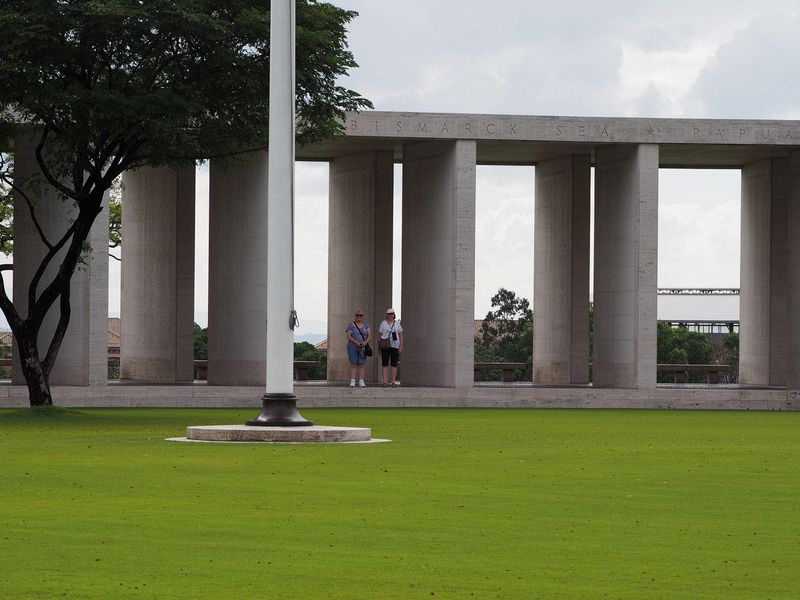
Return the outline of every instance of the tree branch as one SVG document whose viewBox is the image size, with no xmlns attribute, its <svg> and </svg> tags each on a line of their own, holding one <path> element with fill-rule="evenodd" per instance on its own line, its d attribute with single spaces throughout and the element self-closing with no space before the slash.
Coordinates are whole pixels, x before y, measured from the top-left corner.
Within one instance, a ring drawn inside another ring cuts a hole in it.
<svg viewBox="0 0 800 600">
<path fill-rule="evenodd" d="M 64 185 L 53 176 L 44 160 L 42 152 L 48 136 L 51 126 L 48 122 L 45 126 L 39 142 L 36 148 L 36 155 L 37 161 L 43 174 L 50 184 L 66 196 L 75 200 L 75 193 Z"/>
<path fill-rule="evenodd" d="M 42 260 L 29 286 L 28 295 L 28 301 L 29 307 L 33 306 L 36 302 L 36 290 L 41 279 L 46 269 L 53 258 L 66 243 L 69 238 L 74 235 L 78 223 L 78 219 L 76 219 L 58 243 L 51 247 L 47 254 Z"/>
<path fill-rule="evenodd" d="M 5 286 L 4 278 L 0 277 L 0 307 L 13 331 L 16 331 L 21 325 L 22 321 L 12 301 L 8 298 Z M 13 264 L 4 264 L 0 266 L 0 272 L 13 270 Z"/>
<path fill-rule="evenodd" d="M 48 379 L 51 371 L 53 367 L 68 326 L 71 314 L 70 297 L 70 286 L 68 281 L 61 292 L 60 305 L 60 314 L 58 323 L 49 346 L 44 360 L 42 364 L 42 368 L 45 379 Z"/>
<path fill-rule="evenodd" d="M 35 214 L 35 208 L 28 194 L 11 180 L 4 176 L 0 176 L 0 180 L 4 181 L 14 191 L 24 199 L 28 207 L 32 220 L 41 240 L 48 248 L 52 249 L 52 245 L 47 238 Z"/>
</svg>

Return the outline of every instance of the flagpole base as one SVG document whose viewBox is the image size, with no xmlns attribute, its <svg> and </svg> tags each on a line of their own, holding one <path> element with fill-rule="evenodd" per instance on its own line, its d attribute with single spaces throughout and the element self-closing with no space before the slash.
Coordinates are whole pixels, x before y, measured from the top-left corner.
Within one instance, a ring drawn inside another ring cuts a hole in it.
<svg viewBox="0 0 800 600">
<path fill-rule="evenodd" d="M 262 412 L 254 419 L 246 422 L 246 426 L 287 427 L 294 427 L 313 426 L 313 422 L 305 419 L 301 416 L 297 409 L 297 398 L 294 394 L 286 393 L 266 393 L 262 399 Z"/>
</svg>

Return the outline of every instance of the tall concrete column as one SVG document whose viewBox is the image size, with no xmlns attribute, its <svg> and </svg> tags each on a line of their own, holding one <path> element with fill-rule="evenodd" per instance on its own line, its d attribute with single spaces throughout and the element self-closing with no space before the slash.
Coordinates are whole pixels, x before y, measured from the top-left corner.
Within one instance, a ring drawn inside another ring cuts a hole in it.
<svg viewBox="0 0 800 600">
<path fill-rule="evenodd" d="M 123 256 L 121 274 L 121 379 L 168 382 L 193 381 L 194 251 L 195 191 L 195 168 L 189 167 L 178 170 L 164 167 L 140 169 L 123 175 Z"/>
<path fill-rule="evenodd" d="M 89 238 L 91 249 L 73 274 L 70 285 L 71 316 L 69 324 L 50 378 L 51 385 L 105 385 L 107 380 L 108 296 L 108 203 L 106 200 L 102 213 L 97 216 Z M 38 181 L 40 194 L 35 202 L 35 211 L 38 222 L 51 243 L 55 243 L 65 233 L 76 210 L 71 201 L 62 201 L 54 188 L 45 182 L 35 157 L 35 149 L 38 138 L 22 136 L 15 140 L 15 173 L 19 182 L 30 191 L 31 198 L 37 195 L 26 182 Z M 14 241 L 13 302 L 22 316 L 27 314 L 29 285 L 47 250 L 40 238 L 24 199 L 14 194 Z M 57 301 L 46 316 L 40 331 L 39 341 L 40 357 L 44 358 L 56 327 L 60 313 Z M 46 282 L 55 274 L 60 258 L 56 255 L 41 282 Z M 23 376 L 15 360 L 12 369 L 12 383 L 24 384 Z M 18 354 L 14 343 L 13 354 Z M 45 286 L 40 283 L 39 292 Z"/>
<path fill-rule="evenodd" d="M 373 347 L 377 350 L 377 328 L 392 300 L 393 188 L 393 153 L 389 151 L 376 151 L 331 160 L 329 174 L 329 242 L 328 341 L 327 376 L 329 381 L 347 380 L 350 376 L 350 367 L 346 351 L 345 327 L 353 320 L 355 310 L 362 308 L 373 332 Z M 377 351 L 372 359 L 368 359 L 366 376 L 369 382 L 379 381 L 379 355 Z"/>
<path fill-rule="evenodd" d="M 536 185 L 534 253 L 534 315 L 533 378 L 535 382 L 565 384 L 589 383 L 589 310 L 590 173 L 590 155 L 574 155 L 541 162 L 536 165 Z"/>
<path fill-rule="evenodd" d="M 788 203 L 790 176 L 789 159 L 767 159 L 745 166 L 742 170 L 740 330 L 740 384 L 785 386 L 787 370 L 787 313 Z"/>
<path fill-rule="evenodd" d="M 617 146 L 598 149 L 596 153 L 595 218 L 593 383 L 599 387 L 636 388 L 654 388 L 656 383 L 657 325 L 657 290 L 658 176 L 659 154 L 658 145 Z"/>
<path fill-rule="evenodd" d="M 404 353 L 401 359 L 401 379 L 403 383 L 449 387 L 471 387 L 473 383 L 474 349 L 475 215 L 476 145 L 474 141 L 461 140 L 450 142 L 426 142 L 404 146 L 403 179 L 402 304 L 399 317 L 407 333 Z"/>
<path fill-rule="evenodd" d="M 787 323 L 786 334 L 788 339 L 787 352 L 786 387 L 792 389 L 800 389 L 800 152 L 793 152 L 790 156 L 790 185 L 789 200 L 787 204 Z"/>
<path fill-rule="evenodd" d="M 261 152 L 229 168 L 220 167 L 212 160 L 210 166 L 209 218 L 209 305 L 208 328 L 208 383 L 215 385 L 243 385 L 264 386 L 266 376 L 266 275 L 267 241 L 266 237 L 268 178 L 267 152 Z"/>
</svg>

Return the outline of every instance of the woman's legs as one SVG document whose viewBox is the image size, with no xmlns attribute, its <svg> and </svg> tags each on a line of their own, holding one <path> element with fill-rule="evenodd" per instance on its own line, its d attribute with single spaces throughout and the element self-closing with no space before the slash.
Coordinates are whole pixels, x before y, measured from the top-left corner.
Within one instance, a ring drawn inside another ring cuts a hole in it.
<svg viewBox="0 0 800 600">
<path fill-rule="evenodd" d="M 394 387 L 396 383 L 397 367 L 399 359 L 399 351 L 393 347 L 390 351 L 391 375 L 391 385 Z"/>
<path fill-rule="evenodd" d="M 388 377 L 390 357 L 390 350 L 386 349 L 381 349 L 382 375 L 382 381 L 384 386 L 386 386 L 388 382 Z"/>
</svg>

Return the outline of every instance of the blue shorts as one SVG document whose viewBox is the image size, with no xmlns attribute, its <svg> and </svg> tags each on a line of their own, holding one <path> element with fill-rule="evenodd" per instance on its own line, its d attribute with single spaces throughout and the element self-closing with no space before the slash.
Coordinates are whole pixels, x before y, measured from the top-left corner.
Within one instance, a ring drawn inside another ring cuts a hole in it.
<svg viewBox="0 0 800 600">
<path fill-rule="evenodd" d="M 352 344 L 348 344 L 347 347 L 348 358 L 351 365 L 360 365 L 365 364 L 366 360 L 366 356 L 360 350 L 358 347 Z"/>
</svg>

